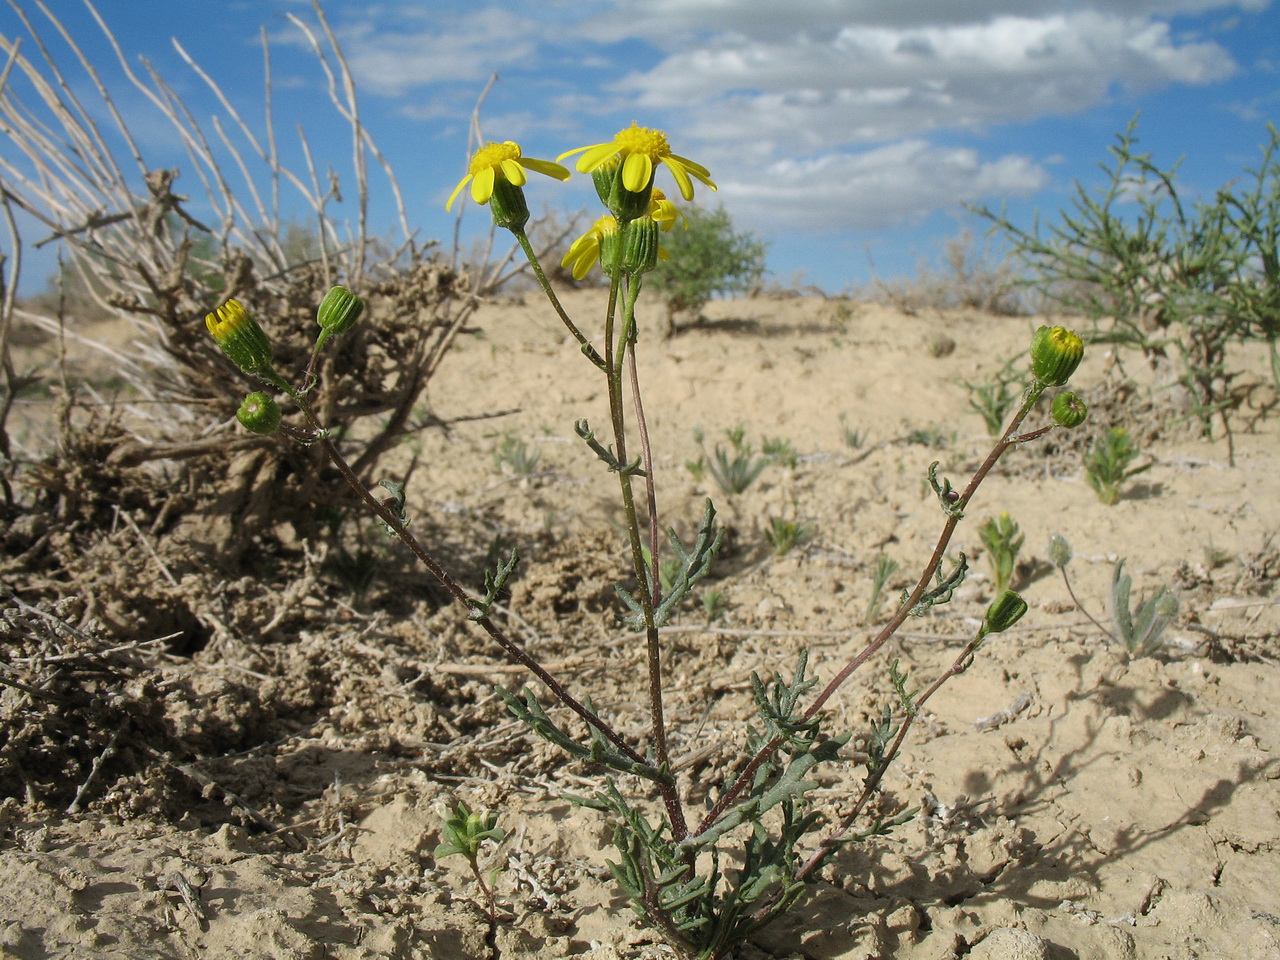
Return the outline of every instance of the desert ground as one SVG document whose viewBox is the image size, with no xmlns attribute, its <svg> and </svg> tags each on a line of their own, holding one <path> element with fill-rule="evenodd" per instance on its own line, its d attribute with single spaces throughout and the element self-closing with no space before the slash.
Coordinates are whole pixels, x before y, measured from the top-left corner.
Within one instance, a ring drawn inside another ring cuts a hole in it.
<svg viewBox="0 0 1280 960">
<path fill-rule="evenodd" d="M 567 800 L 600 787 L 597 771 L 526 733 L 493 691 L 528 682 L 372 521 L 348 516 L 343 551 L 283 524 L 259 542 L 253 567 L 226 571 L 207 552 L 228 516 L 184 516 L 181 464 L 152 461 L 98 479 L 115 511 L 90 547 L 70 534 L 71 515 L 15 517 L 0 552 L 0 957 L 239 960 L 480 960 L 491 955 L 477 892 L 461 859 L 435 861 L 442 819 L 458 800 L 497 814 L 508 839 L 486 849 L 501 914 L 496 946 L 502 957 L 658 958 L 673 954 L 633 917 L 607 872 L 610 832 L 600 815 Z M 858 739 L 894 698 L 888 663 L 895 658 L 917 690 L 948 669 L 993 597 L 992 571 L 977 526 L 1007 511 L 1026 535 L 1014 581 L 1031 610 L 928 702 L 876 804 L 883 816 L 918 807 L 910 823 L 841 851 L 790 915 L 756 936 L 738 956 L 840 960 L 1208 960 L 1280 958 L 1280 441 L 1280 416 L 1263 346 L 1231 356 L 1241 373 L 1233 467 L 1223 438 L 1201 438 L 1165 366 L 1091 346 L 1073 383 L 1091 407 L 1089 422 L 1013 449 L 979 491 L 949 550 L 969 556 L 973 571 L 949 602 L 908 626 L 831 701 L 828 730 L 854 733 L 843 762 L 823 772 L 817 806 L 833 816 L 859 792 Z M 881 622 L 932 551 L 944 518 L 925 479 L 931 461 L 960 487 L 992 446 L 964 388 L 1025 350 L 1040 319 L 890 307 L 811 296 L 717 300 L 674 338 L 663 340 L 660 308 L 641 305 L 639 353 L 662 519 L 687 535 L 711 496 L 729 533 L 717 565 L 667 631 L 668 720 L 677 770 L 695 798 L 733 769 L 752 711 L 750 673 L 790 672 L 802 647 L 827 679 L 868 641 L 872 575 L 882 554 L 899 564 L 882 593 Z M 486 304 L 469 323 L 429 386 L 429 412 L 387 466 L 406 486 L 413 529 L 475 590 L 485 560 L 516 545 L 523 556 L 498 619 L 638 743 L 644 737 L 643 644 L 625 623 L 612 585 L 628 576 L 615 479 L 574 434 L 574 421 L 608 422 L 604 385 L 546 305 L 531 295 Z M 1047 551 L 1055 532 L 1072 544 L 1071 584 L 1088 614 L 1108 627 L 1113 564 L 1125 557 L 1137 599 L 1169 585 L 1180 609 L 1155 655 L 1130 659 L 1072 600 Z M 1127 482 L 1116 505 L 1104 506 L 1085 482 L 1081 459 L 1096 435 L 1116 424 L 1129 430 L 1151 467 Z M 743 494 L 727 494 L 695 463 L 740 426 L 757 453 L 768 438 L 789 440 L 795 463 L 772 462 Z M 14 411 L 27 449 L 36 449 L 56 406 L 57 390 Z M 591 337 L 604 304 L 599 291 L 574 292 L 565 303 Z M 772 517 L 802 525 L 806 534 L 782 557 L 765 537 Z M 224 423 L 226 473 L 244 469 L 244 432 Z M 20 493 L 34 503 L 56 478 L 31 470 Z M 26 359 L 53 358 L 56 344 L 31 340 Z M 107 464 L 119 434 L 83 454 Z"/>
</svg>

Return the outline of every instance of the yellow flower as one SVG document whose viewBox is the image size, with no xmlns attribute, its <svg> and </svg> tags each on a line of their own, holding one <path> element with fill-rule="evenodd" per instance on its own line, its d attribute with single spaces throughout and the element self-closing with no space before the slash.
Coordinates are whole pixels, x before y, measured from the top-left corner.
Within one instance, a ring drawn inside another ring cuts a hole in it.
<svg viewBox="0 0 1280 960">
<path fill-rule="evenodd" d="M 654 221 L 658 223 L 663 232 L 669 232 L 678 221 L 682 221 L 686 230 L 688 225 L 687 216 L 676 207 L 674 203 L 666 198 L 664 192 L 655 188 L 652 192 L 648 214 Z"/>
<path fill-rule="evenodd" d="M 628 192 L 639 193 L 651 186 L 657 164 L 665 164 L 675 178 L 685 201 L 693 199 L 691 176 L 701 181 L 713 190 L 717 189 L 706 168 L 695 162 L 672 153 L 666 135 L 660 131 L 638 126 L 633 122 L 630 127 L 618 132 L 612 141 L 571 150 L 559 156 L 557 161 L 576 154 L 582 154 L 575 165 L 579 172 L 589 173 L 619 156 L 622 161 L 622 184 Z"/>
<path fill-rule="evenodd" d="M 492 198 L 497 180 L 504 180 L 516 187 L 522 187 L 527 181 L 525 168 L 561 180 L 567 180 L 571 173 L 558 163 L 523 157 L 520 146 L 511 141 L 501 143 L 488 143 L 474 154 L 469 165 L 469 172 L 461 180 L 455 188 L 446 204 L 447 212 L 467 182 L 471 182 L 471 196 L 479 204 L 486 204 Z"/>
<path fill-rule="evenodd" d="M 669 252 L 659 246 L 655 253 L 653 247 L 656 242 L 656 229 L 646 245 L 645 230 L 654 230 L 655 224 L 665 230 L 674 222 L 677 215 L 683 216 L 670 201 L 658 197 L 653 205 L 664 204 L 668 208 L 666 225 L 655 212 L 644 218 L 632 221 L 621 232 L 616 219 L 611 214 L 599 218 L 588 231 L 574 241 L 562 260 L 562 267 L 571 268 L 574 280 L 581 280 L 599 260 L 605 273 L 611 273 L 618 259 L 622 258 L 622 269 L 627 272 L 644 272 L 652 267 L 654 259 L 669 260 Z"/>
<path fill-rule="evenodd" d="M 581 280 L 601 257 L 601 247 L 606 238 L 612 240 L 617 235 L 618 225 L 614 216 L 607 215 L 598 219 L 589 230 L 575 240 L 562 260 L 562 267 L 571 268 L 574 280 Z"/>
</svg>

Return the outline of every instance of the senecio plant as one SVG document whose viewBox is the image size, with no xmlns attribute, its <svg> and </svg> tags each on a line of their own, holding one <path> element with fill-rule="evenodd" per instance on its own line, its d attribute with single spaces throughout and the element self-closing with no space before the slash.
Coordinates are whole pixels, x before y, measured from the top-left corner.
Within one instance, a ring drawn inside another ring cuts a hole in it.
<svg viewBox="0 0 1280 960">
<path fill-rule="evenodd" d="M 820 687 L 803 652 L 790 676 L 750 677 L 757 719 L 746 727 L 742 752 L 724 782 L 691 787 L 692 796 L 678 789 L 664 707 L 664 626 L 712 564 L 723 538 L 709 499 L 691 544 L 669 531 L 664 545 L 659 519 L 655 462 L 648 440 L 636 355 L 642 341 L 634 310 L 646 278 L 664 256 L 659 240 L 682 219 L 676 205 L 653 186 L 659 166 L 673 175 L 682 198 L 692 200 L 695 182 L 716 189 L 706 167 L 673 153 L 663 132 L 633 125 L 608 141 L 568 152 L 579 172 L 589 175 L 607 212 L 569 250 L 563 262 L 579 278 L 598 265 L 610 280 L 607 307 L 597 326 L 580 325 L 566 313 L 524 233 L 529 215 L 524 193 L 528 170 L 564 181 L 571 173 L 557 163 L 526 158 L 514 142 L 490 143 L 476 153 L 448 205 L 469 185 L 472 199 L 489 207 L 495 224 L 511 231 L 528 257 L 554 312 L 580 346 L 575 353 L 607 387 L 608 415 L 603 438 L 586 418 L 574 424 L 585 449 L 616 477 L 627 533 L 628 577 L 617 586 L 621 620 L 643 636 L 649 729 L 641 741 L 622 735 L 606 710 L 553 674 L 491 618 L 491 607 L 519 561 L 514 550 L 473 593 L 454 578 L 409 528 L 403 488 L 381 480 L 392 496 L 379 496 L 352 468 L 307 400 L 320 350 L 356 322 L 364 302 L 343 287 L 334 287 L 319 307 L 316 352 L 299 385 L 291 385 L 273 366 L 271 345 L 258 323 L 234 300 L 208 316 L 208 329 L 230 359 L 295 405 L 299 416 L 284 420 L 273 396 L 261 391 L 248 397 L 238 416 L 246 428 L 319 445 L 373 513 L 420 561 L 507 658 L 523 666 L 564 710 L 550 711 L 535 690 L 500 691 L 509 709 L 536 733 L 597 771 L 599 788 L 574 800 L 609 817 L 618 854 L 611 872 L 637 912 L 682 958 L 718 959 L 793 905 L 841 846 L 886 832 L 912 814 L 867 821 L 867 807 L 919 710 L 943 683 L 964 671 L 989 635 L 1006 630 L 1024 614 L 1027 603 L 1010 590 L 999 594 L 950 667 L 922 690 L 907 691 L 907 677 L 890 670 L 901 708 L 861 735 L 865 770 L 844 819 L 831 823 L 812 808 L 815 767 L 836 763 L 852 732 L 828 730 L 827 704 L 852 674 L 867 663 L 908 619 L 948 600 L 967 572 L 964 554 L 943 571 L 947 549 L 979 486 L 1005 453 L 1082 417 L 1079 401 L 1056 403 L 1046 423 L 1024 432 L 1024 423 L 1046 389 L 1065 386 L 1083 357 L 1081 338 L 1061 327 L 1041 327 L 1033 337 L 1021 402 L 984 461 L 961 489 L 937 476 L 937 461 L 927 471 L 941 511 L 938 543 L 895 611 L 850 661 L 829 666 L 830 680 Z"/>
</svg>

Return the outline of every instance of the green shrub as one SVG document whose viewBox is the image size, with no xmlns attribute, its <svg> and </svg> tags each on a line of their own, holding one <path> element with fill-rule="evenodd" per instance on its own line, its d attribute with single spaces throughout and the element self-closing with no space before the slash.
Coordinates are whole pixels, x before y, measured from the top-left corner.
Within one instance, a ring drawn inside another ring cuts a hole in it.
<svg viewBox="0 0 1280 960">
<path fill-rule="evenodd" d="M 691 207 L 686 209 L 687 229 L 676 228 L 663 235 L 662 245 L 670 255 L 648 278 L 647 285 L 654 289 L 666 307 L 668 336 L 675 333 L 677 317 L 683 314 L 696 316 L 713 296 L 747 290 L 764 275 L 766 244 L 752 234 L 735 232 L 729 215 L 722 207 L 712 211 Z"/>
<path fill-rule="evenodd" d="M 1231 388 L 1237 372 L 1227 368 L 1226 349 L 1234 342 L 1262 339 L 1273 343 L 1280 334 L 1280 134 L 1272 125 L 1260 164 L 1216 191 L 1209 200 L 1193 202 L 1177 183 L 1177 164 L 1161 168 L 1149 154 L 1137 153 L 1136 117 L 1110 150 L 1115 162 L 1106 168 L 1110 180 L 1096 190 L 1076 181 L 1070 205 L 1054 219 L 1027 229 L 1014 225 L 1004 214 L 978 209 L 1013 245 L 1027 272 L 1023 279 L 1066 308 L 1096 321 L 1095 339 L 1140 349 L 1155 363 L 1171 355 L 1192 400 L 1192 411 L 1206 437 L 1213 436 L 1215 422 L 1221 425 L 1234 463 L 1230 415 L 1236 400 Z"/>
</svg>

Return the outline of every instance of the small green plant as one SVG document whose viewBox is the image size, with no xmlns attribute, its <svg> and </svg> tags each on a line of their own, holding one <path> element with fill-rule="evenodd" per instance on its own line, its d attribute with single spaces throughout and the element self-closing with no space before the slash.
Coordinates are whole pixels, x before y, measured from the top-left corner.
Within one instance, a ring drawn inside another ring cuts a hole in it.
<svg viewBox="0 0 1280 960">
<path fill-rule="evenodd" d="M 1131 579 L 1124 571 L 1126 557 L 1118 560 L 1113 570 L 1111 598 L 1114 632 L 1098 621 L 1080 601 L 1073 589 L 1066 569 L 1073 557 L 1069 542 L 1061 534 L 1053 534 L 1049 544 L 1049 556 L 1054 565 L 1060 570 L 1068 593 L 1076 607 L 1115 644 L 1123 646 L 1130 657 L 1139 657 L 1151 654 L 1160 648 L 1164 631 L 1177 615 L 1179 606 L 1176 596 L 1166 585 L 1161 585 L 1154 595 L 1140 602 L 1136 612 L 1131 607 Z"/>
<path fill-rule="evenodd" d="M 1024 544 L 1025 538 L 1016 522 L 1011 519 L 1009 513 L 1005 512 L 998 518 L 989 518 L 979 529 L 979 536 L 987 550 L 992 569 L 994 581 L 994 591 L 998 595 L 1004 592 L 1013 582 L 1018 554 Z"/>
<path fill-rule="evenodd" d="M 798 454 L 790 440 L 780 437 L 764 438 L 762 445 L 762 453 L 772 461 L 789 469 L 794 469 L 798 463 Z"/>
<path fill-rule="evenodd" d="M 524 440 L 508 432 L 494 450 L 495 461 L 499 469 L 519 477 L 528 477 L 536 472 L 541 458 L 540 448 L 526 444 Z"/>
<path fill-rule="evenodd" d="M 649 282 L 656 289 L 666 308 L 668 337 L 676 332 L 680 315 L 697 315 L 713 296 L 745 290 L 758 281 L 764 273 L 766 244 L 751 234 L 735 232 L 729 214 L 722 208 L 708 210 L 688 206 L 685 211 L 687 229 L 674 229 L 665 234 L 663 242 L 669 258 L 653 272 Z"/>
<path fill-rule="evenodd" d="M 497 827 L 497 815 L 472 813 L 463 801 L 459 800 L 452 816 L 444 821 L 441 842 L 435 848 L 434 857 L 437 862 L 452 856 L 461 856 L 467 861 L 475 881 L 484 899 L 484 906 L 488 922 L 486 941 L 491 957 L 498 957 L 496 938 L 498 917 L 493 886 L 502 867 L 494 866 L 487 880 L 479 862 L 481 846 L 487 841 L 496 844 L 505 839 L 506 833 Z"/>
<path fill-rule="evenodd" d="M 857 428 L 852 428 L 848 425 L 846 415 L 842 413 L 839 418 L 841 423 L 842 431 L 842 435 L 845 445 L 852 449 L 860 450 L 864 447 L 868 437 L 867 431 Z"/>
<path fill-rule="evenodd" d="M 990 436 L 999 436 L 1008 417 L 1016 406 L 1021 392 L 1022 372 L 1017 369 L 1018 357 L 1007 361 L 1001 368 L 986 379 L 976 382 L 960 381 L 969 393 L 969 407 L 981 416 Z"/>
<path fill-rule="evenodd" d="M 1218 548 L 1210 541 L 1203 549 L 1204 561 L 1206 569 L 1212 571 L 1224 566 L 1234 559 L 1234 555 L 1229 551 Z"/>
<path fill-rule="evenodd" d="M 779 557 L 784 556 L 798 543 L 810 533 L 812 528 L 811 524 L 802 523 L 772 516 L 769 520 L 770 526 L 765 532 L 766 537 L 773 549 L 774 554 Z"/>
<path fill-rule="evenodd" d="M 727 599 L 724 591 L 717 589 L 707 589 L 702 592 L 700 597 L 706 622 L 709 624 L 723 617 L 727 607 Z"/>
<path fill-rule="evenodd" d="M 729 449 L 718 443 L 709 457 L 705 457 L 707 469 L 722 491 L 728 494 L 740 494 L 746 491 L 770 463 L 769 457 L 755 455 L 752 445 L 745 437 L 745 431 L 741 426 L 726 430 L 726 436 L 730 443 Z"/>
<path fill-rule="evenodd" d="M 949 446 L 954 442 L 956 435 L 955 431 L 947 431 L 940 428 L 919 428 L 911 431 L 906 435 L 905 442 L 911 445 L 918 445 L 927 447 L 931 449 L 943 449 Z"/>
<path fill-rule="evenodd" d="M 1163 645 L 1163 632 L 1177 616 L 1179 604 L 1176 597 L 1166 585 L 1161 585 L 1155 594 L 1140 602 L 1136 610 L 1132 610 L 1130 598 L 1131 579 L 1124 571 L 1125 559 L 1121 558 L 1115 565 L 1112 581 L 1112 611 L 1120 642 L 1131 657 L 1141 657 L 1153 653 Z"/>
<path fill-rule="evenodd" d="M 1125 429 L 1116 426 L 1098 437 L 1090 451 L 1085 456 L 1084 463 L 1086 480 L 1104 505 L 1113 505 L 1121 499 L 1121 487 L 1128 479 L 1153 467 L 1154 461 L 1139 467 L 1130 467 L 1140 453 Z"/>
<path fill-rule="evenodd" d="M 883 590 L 890 578 L 899 570 L 899 563 L 882 553 L 878 557 L 872 575 L 872 589 L 867 608 L 865 620 L 868 624 L 876 622 L 879 617 Z"/>
</svg>

